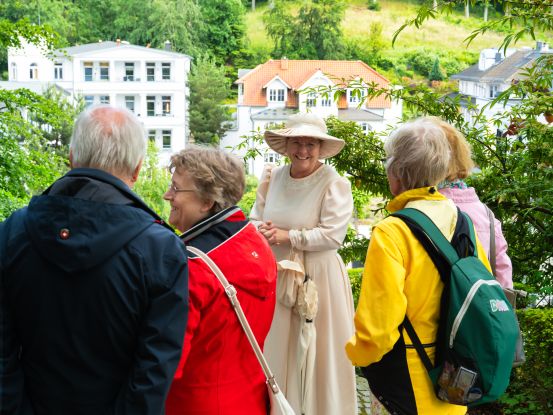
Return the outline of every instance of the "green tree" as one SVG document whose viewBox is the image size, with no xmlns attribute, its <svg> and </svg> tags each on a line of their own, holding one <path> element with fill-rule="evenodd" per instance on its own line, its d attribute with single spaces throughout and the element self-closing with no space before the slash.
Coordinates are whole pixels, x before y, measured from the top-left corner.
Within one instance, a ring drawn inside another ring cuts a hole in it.
<svg viewBox="0 0 553 415">
<path fill-rule="evenodd" d="M 193 56 L 197 56 L 204 52 L 202 41 L 205 31 L 205 27 L 200 8 L 196 1 L 192 0 L 153 0 L 151 3 L 151 11 L 146 21 L 148 26 L 146 33 L 148 34 L 149 41 L 153 47 L 163 47 L 165 41 L 169 39 L 175 51 L 188 54 Z M 145 2 L 139 2 L 141 7 Z"/>
<path fill-rule="evenodd" d="M 171 175 L 167 169 L 160 167 L 159 158 L 159 150 L 153 141 L 148 142 L 147 154 L 141 169 L 138 180 L 135 185 L 133 190 L 155 211 L 166 221 L 170 213 L 170 205 L 163 198 L 171 180 Z"/>
<path fill-rule="evenodd" d="M 444 80 L 444 76 L 440 66 L 439 58 L 437 57 L 436 57 L 433 64 L 432 68 L 430 71 L 429 76 L 429 80 L 432 81 L 440 81 Z"/>
<path fill-rule="evenodd" d="M 240 50 L 243 46 L 246 27 L 244 22 L 245 10 L 241 0 L 202 0 L 200 3 L 202 18 L 205 24 L 205 29 L 203 42 L 219 63 L 229 63 L 231 57 L 234 51 Z"/>
<path fill-rule="evenodd" d="M 59 129 L 67 122 L 71 122 L 71 115 L 64 112 L 59 103 L 36 94 L 26 89 L 21 89 L 12 91 L 0 89 L 0 219 L 7 217 L 12 211 L 26 204 L 32 195 L 43 190 L 67 169 L 66 161 L 46 140 L 47 129 Z M 14 22 L 0 19 L 0 47 L 17 46 L 22 38 L 50 49 L 54 46 L 57 36 L 47 28 L 34 25 L 25 20 Z M 41 119 L 47 128 L 43 128 L 31 120 Z"/>
<path fill-rule="evenodd" d="M 341 27 L 341 22 L 344 16 L 346 4 L 341 0 L 310 0 L 303 3 L 299 10 L 298 15 L 294 17 L 286 1 L 275 1 L 274 8 L 269 8 L 264 17 L 267 33 L 274 43 L 274 54 L 290 58 L 305 59 L 339 59 L 343 57 L 344 42 Z"/>
<path fill-rule="evenodd" d="M 190 90 L 190 128 L 191 134 L 196 142 L 217 144 L 220 139 L 228 128 L 225 122 L 230 120 L 230 116 L 227 109 L 223 104 L 224 100 L 229 96 L 230 90 L 230 82 L 225 76 L 225 68 L 217 65 L 212 57 L 203 56 L 197 59 L 193 64 L 189 80 Z"/>
</svg>

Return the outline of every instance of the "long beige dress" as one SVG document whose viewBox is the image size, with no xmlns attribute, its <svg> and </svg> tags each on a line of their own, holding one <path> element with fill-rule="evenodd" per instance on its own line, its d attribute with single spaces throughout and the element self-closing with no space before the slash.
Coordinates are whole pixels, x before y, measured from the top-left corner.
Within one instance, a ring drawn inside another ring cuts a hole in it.
<svg viewBox="0 0 553 415">
<path fill-rule="evenodd" d="M 277 227 L 289 230 L 291 245 L 273 245 L 273 251 L 278 261 L 291 258 L 291 249 L 303 251 L 305 271 L 316 282 L 318 293 L 318 312 L 315 318 L 316 340 L 312 351 L 316 354 L 309 392 L 302 403 L 300 388 L 300 372 L 298 358 L 298 342 L 302 322 L 297 312 L 277 301 L 272 325 L 265 342 L 265 354 L 279 384 L 298 415 L 304 410 L 305 415 L 347 415 L 357 413 L 354 369 L 345 354 L 345 345 L 354 332 L 353 323 L 354 310 L 351 288 L 345 266 L 337 251 L 343 241 L 352 212 L 353 205 L 350 183 L 339 175 L 329 166 L 323 165 L 308 177 L 295 179 L 290 176 L 290 165 L 272 169 L 266 199 L 259 192 L 250 219 L 264 221 L 271 220 Z M 281 285 L 277 283 L 277 299 Z M 262 181 L 260 190 L 268 185 Z"/>
</svg>

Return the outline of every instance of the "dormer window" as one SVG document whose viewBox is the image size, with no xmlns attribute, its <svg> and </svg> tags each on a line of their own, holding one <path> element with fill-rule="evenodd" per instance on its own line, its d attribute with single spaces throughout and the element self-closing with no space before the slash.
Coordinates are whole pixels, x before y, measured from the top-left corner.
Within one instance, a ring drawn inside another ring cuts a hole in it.
<svg viewBox="0 0 553 415">
<path fill-rule="evenodd" d="M 269 89 L 269 101 L 272 102 L 284 102 L 285 98 L 285 89 L 280 88 L 278 89 Z"/>
<path fill-rule="evenodd" d="M 349 89 L 347 93 L 348 93 L 348 102 L 351 104 L 356 104 L 356 105 L 363 101 L 365 98 L 365 90 L 363 89 Z"/>
</svg>

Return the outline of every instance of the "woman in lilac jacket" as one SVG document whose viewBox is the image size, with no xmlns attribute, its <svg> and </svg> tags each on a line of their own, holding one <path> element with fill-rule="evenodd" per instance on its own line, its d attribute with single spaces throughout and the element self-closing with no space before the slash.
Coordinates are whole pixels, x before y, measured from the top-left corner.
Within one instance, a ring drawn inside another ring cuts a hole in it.
<svg viewBox="0 0 553 415">
<path fill-rule="evenodd" d="M 439 185 L 439 192 L 454 202 L 462 211 L 467 213 L 473 221 L 478 237 L 488 256 L 490 259 L 490 241 L 491 237 L 490 220 L 487 206 L 479 200 L 474 188 L 467 186 L 463 179 L 469 176 L 474 165 L 472 160 L 470 147 L 465 138 L 456 128 L 436 117 L 429 117 L 443 129 L 449 142 L 452 154 L 448 176 L 444 182 Z M 501 224 L 489 210 L 494 222 L 495 238 L 495 277 L 504 288 L 512 288 L 512 264 L 507 252 L 507 244 L 501 229 Z"/>
</svg>

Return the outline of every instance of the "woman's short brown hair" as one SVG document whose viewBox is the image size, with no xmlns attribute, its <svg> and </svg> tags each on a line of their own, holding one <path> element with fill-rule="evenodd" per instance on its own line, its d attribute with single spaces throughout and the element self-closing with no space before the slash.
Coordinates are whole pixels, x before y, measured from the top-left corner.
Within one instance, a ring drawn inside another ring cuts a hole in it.
<svg viewBox="0 0 553 415">
<path fill-rule="evenodd" d="M 198 190 L 199 197 L 205 200 L 214 202 L 211 212 L 213 214 L 237 204 L 242 197 L 245 189 L 245 180 L 244 165 L 237 157 L 218 148 L 203 146 L 191 145 L 172 156 L 169 167 L 170 171 L 176 169 L 186 171 L 192 178 Z"/>
<path fill-rule="evenodd" d="M 435 123 L 442 128 L 450 145 L 451 153 L 451 158 L 447 177 L 445 178 L 449 181 L 453 181 L 457 179 L 463 179 L 469 176 L 474 166 L 471 156 L 471 147 L 462 133 L 450 124 L 437 117 L 426 117 L 431 121 Z"/>
</svg>

